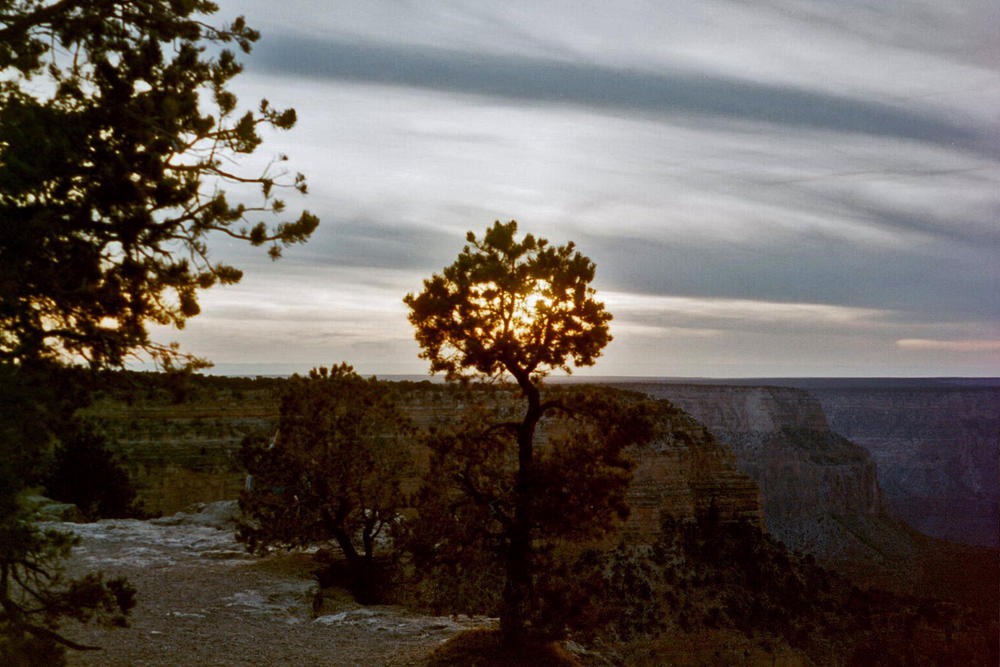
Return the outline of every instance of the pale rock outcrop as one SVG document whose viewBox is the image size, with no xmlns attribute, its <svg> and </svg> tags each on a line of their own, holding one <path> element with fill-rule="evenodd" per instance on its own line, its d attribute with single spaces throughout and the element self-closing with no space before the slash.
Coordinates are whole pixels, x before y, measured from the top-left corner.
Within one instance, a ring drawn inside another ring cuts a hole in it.
<svg viewBox="0 0 1000 667">
<path fill-rule="evenodd" d="M 737 468 L 757 482 L 760 487 L 765 521 L 769 530 L 781 537 L 783 519 L 803 518 L 827 513 L 881 515 L 883 510 L 875 462 L 864 449 L 831 431 L 818 401 L 803 390 L 775 387 L 751 387 L 650 383 L 628 387 L 670 401 L 699 421 L 720 441 L 732 448 Z"/>
<path fill-rule="evenodd" d="M 33 518 L 38 521 L 56 521 L 80 523 L 87 520 L 83 513 L 75 504 L 59 502 L 40 495 L 27 495 L 21 500 L 25 508 L 31 513 Z"/>
<path fill-rule="evenodd" d="M 636 465 L 627 497 L 631 512 L 625 526 L 625 533 L 634 541 L 646 542 L 655 539 L 658 532 L 661 512 L 679 519 L 690 518 L 713 507 L 723 520 L 746 520 L 762 527 L 762 516 L 759 486 L 748 476 L 737 470 L 735 457 L 730 449 L 719 443 L 705 427 L 676 407 L 664 401 L 661 405 L 660 416 L 664 423 L 661 438 L 635 452 Z"/>
</svg>

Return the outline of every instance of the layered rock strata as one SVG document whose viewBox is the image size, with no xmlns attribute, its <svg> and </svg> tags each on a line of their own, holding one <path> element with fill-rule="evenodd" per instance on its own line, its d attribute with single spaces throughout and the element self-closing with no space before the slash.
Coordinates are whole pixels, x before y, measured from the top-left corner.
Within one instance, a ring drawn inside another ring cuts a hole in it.
<svg viewBox="0 0 1000 667">
<path fill-rule="evenodd" d="M 236 498 L 243 487 L 245 476 L 236 459 L 242 439 L 248 434 L 271 430 L 277 419 L 277 406 L 257 401 L 236 404 L 220 402 L 216 403 L 172 406 L 155 406 L 127 407 L 98 405 L 88 411 L 88 416 L 109 436 L 117 451 L 122 457 L 145 511 L 154 515 L 175 513 L 195 502 L 210 502 Z"/>
<path fill-rule="evenodd" d="M 928 535 L 969 544 L 997 547 L 1000 542 L 998 502 L 1000 419 L 1000 387 L 888 387 L 818 388 L 810 391 L 818 398 L 834 429 L 867 449 L 878 464 L 879 478 L 889 512 L 907 521 Z"/>
<path fill-rule="evenodd" d="M 720 441 L 732 447 L 738 468 L 760 484 L 765 526 L 770 533 L 793 548 L 814 555 L 822 562 L 846 573 L 859 582 L 905 592 L 944 597 L 978 605 L 985 600 L 988 606 L 996 598 L 997 582 L 996 551 L 947 544 L 928 537 L 887 513 L 878 481 L 877 465 L 865 449 L 830 430 L 820 403 L 807 392 L 795 388 L 654 383 L 619 385 L 669 400 L 705 424 Z"/>
<path fill-rule="evenodd" d="M 809 517 L 825 513 L 877 515 L 883 513 L 875 462 L 863 448 L 832 432 L 818 402 L 804 390 L 775 387 L 739 387 L 708 385 L 682 385 L 651 383 L 627 386 L 659 398 L 666 398 L 699 421 L 718 439 L 732 448 L 737 468 L 760 484 L 765 521 L 769 530 L 782 537 L 785 519 Z"/>
<path fill-rule="evenodd" d="M 722 444 L 701 424 L 667 401 L 661 401 L 662 436 L 653 443 L 634 452 L 636 463 L 628 496 L 631 512 L 625 526 L 625 534 L 635 542 L 652 541 L 658 533 L 661 513 L 666 513 L 676 518 L 690 518 L 713 507 L 723 520 L 747 520 L 763 528 L 759 486 L 748 476 L 737 469 L 735 457 L 730 449 Z"/>
<path fill-rule="evenodd" d="M 147 512 L 172 514 L 196 502 L 209 502 L 237 498 L 246 478 L 235 459 L 241 441 L 248 433 L 272 431 L 277 420 L 277 400 L 262 401 L 258 398 L 240 403 L 229 403 L 127 408 L 116 406 L 93 410 L 91 416 L 111 436 L 124 456 Z M 699 423 L 664 401 L 661 408 L 665 434 L 652 445 L 632 453 L 637 463 L 629 496 L 632 513 L 625 530 L 633 539 L 652 539 L 658 529 L 662 510 L 682 519 L 714 505 L 723 517 L 763 521 L 757 483 L 736 469 L 735 456 Z M 426 426 L 461 410 L 471 400 L 468 392 L 429 384 L 411 388 L 403 393 L 407 411 L 416 423 Z"/>
</svg>

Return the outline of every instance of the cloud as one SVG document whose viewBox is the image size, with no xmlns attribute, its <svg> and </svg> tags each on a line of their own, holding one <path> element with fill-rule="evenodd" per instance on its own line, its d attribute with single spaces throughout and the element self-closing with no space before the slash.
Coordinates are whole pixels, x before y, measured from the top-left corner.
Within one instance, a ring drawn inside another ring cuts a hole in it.
<svg viewBox="0 0 1000 667">
<path fill-rule="evenodd" d="M 914 339 L 900 339 L 896 341 L 896 345 L 906 350 L 927 350 L 957 352 L 1000 352 L 1000 340 L 944 340 Z"/>
<path fill-rule="evenodd" d="M 995 127 L 1000 99 L 994 2 L 973 0 L 961 6 L 891 0 L 847 6 L 804 0 L 654 4 L 638 1 L 581 6 L 561 1 L 486 3 L 467 1 L 331 3 L 309 0 L 287 4 L 279 14 L 264 0 L 225 0 L 223 11 L 242 13 L 264 34 L 236 82 L 241 98 L 297 107 L 300 122 L 293 132 L 265 138 L 264 152 L 286 152 L 311 181 L 306 205 L 323 223 L 307 246 L 291 248 L 276 265 L 224 240 L 212 250 L 248 272 L 243 286 L 205 296 L 203 313 L 179 336 L 217 360 L 351 360 L 364 370 L 422 369 L 399 299 L 456 257 L 468 229 L 479 232 L 494 219 L 517 219 L 524 229 L 559 244 L 571 239 L 597 264 L 596 288 L 614 315 L 614 340 L 596 371 L 683 374 L 996 374 L 996 352 L 906 347 L 895 341 L 991 341 L 1000 323 L 998 204 L 1000 142 Z"/>
<path fill-rule="evenodd" d="M 414 87 L 499 98 L 506 102 L 571 104 L 601 110 L 696 116 L 889 137 L 973 148 L 981 144 L 986 130 L 965 127 L 898 107 L 801 88 L 722 76 L 704 72 L 676 69 L 654 73 L 510 55 L 462 52 L 430 47 L 314 39 L 277 35 L 259 45 L 252 59 L 257 69 L 293 76 Z"/>
<path fill-rule="evenodd" d="M 699 298 L 676 296 L 660 296 L 604 291 L 601 295 L 607 307 L 615 316 L 613 327 L 617 328 L 623 323 L 625 329 L 634 333 L 655 331 L 662 336 L 677 333 L 684 335 L 701 337 L 718 334 L 722 330 L 760 331 L 801 331 L 826 332 L 831 330 L 846 331 L 878 327 L 879 320 L 890 314 L 877 309 L 837 306 L 828 304 L 781 302 L 745 299 Z"/>
<path fill-rule="evenodd" d="M 321 260 L 326 263 L 347 267 L 383 268 L 397 270 L 420 269 L 449 260 L 453 249 L 461 239 L 454 234 L 427 226 L 419 227 L 372 219 L 339 219 L 335 216 L 325 221 L 326 229 L 324 234 L 328 242 L 305 247 L 296 261 L 305 262 Z"/>
<path fill-rule="evenodd" d="M 580 237 L 580 245 L 597 263 L 599 280 L 612 289 L 650 295 L 662 294 L 784 302 L 814 303 L 860 308 L 927 313 L 936 319 L 995 317 L 1000 303 L 995 289 L 996 275 L 989 268 L 992 256 L 989 249 L 948 247 L 949 254 L 938 247 L 881 248 L 822 236 L 803 235 L 783 242 L 767 238 L 763 228 L 759 239 L 737 244 L 680 237 L 653 238 L 636 235 L 600 238 Z"/>
<path fill-rule="evenodd" d="M 596 262 L 602 287 L 635 292 L 824 303 L 938 313 L 939 318 L 982 316 L 1000 309 L 993 258 L 1000 252 L 994 182 L 1000 175 L 1000 163 L 941 148 L 852 136 L 838 137 L 835 148 L 821 132 L 752 129 L 743 124 L 678 126 L 641 118 L 609 117 L 577 108 L 504 106 L 428 90 L 322 82 L 309 89 L 323 104 L 300 107 L 300 140 L 286 150 L 309 175 L 312 193 L 305 202 L 324 222 L 306 247 L 290 249 L 285 261 L 410 268 L 429 273 L 452 261 L 466 230 L 480 231 L 494 219 L 518 219 L 525 229 L 559 242 L 572 239 Z M 283 90 L 280 77 L 257 83 L 262 95 L 271 87 Z"/>
</svg>

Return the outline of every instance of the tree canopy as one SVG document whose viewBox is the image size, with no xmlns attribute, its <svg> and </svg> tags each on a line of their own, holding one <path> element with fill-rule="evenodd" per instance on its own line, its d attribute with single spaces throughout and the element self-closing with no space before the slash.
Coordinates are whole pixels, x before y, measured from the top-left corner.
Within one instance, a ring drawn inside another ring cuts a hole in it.
<svg viewBox="0 0 1000 667">
<path fill-rule="evenodd" d="M 0 584 L 0 662 L 7 664 L 59 664 L 62 647 L 81 647 L 58 633 L 59 619 L 99 617 L 118 623 L 131 605 L 130 589 L 122 582 L 104 582 L 96 574 L 72 581 L 57 577 L 60 559 L 67 554 L 74 539 L 36 527 L 22 502 L 26 487 L 39 481 L 44 460 L 61 437 L 73 431 L 73 412 L 83 401 L 60 395 L 69 365 L 83 361 L 95 368 L 120 367 L 129 354 L 144 350 L 167 364 L 181 352 L 150 338 L 149 325 L 182 325 L 199 312 L 198 293 L 214 285 L 237 283 L 242 272 L 209 256 L 209 243 L 228 236 L 267 249 L 276 259 L 285 245 L 306 241 L 319 222 L 308 210 L 286 218 L 280 190 L 307 192 L 305 177 L 284 173 L 284 155 L 252 168 L 245 159 L 260 147 L 263 128 L 290 129 L 296 113 L 262 101 L 251 111 L 238 111 L 238 101 L 228 85 L 242 71 L 230 44 L 247 53 L 259 35 L 240 18 L 218 28 L 205 21 L 218 7 L 206 0 L 0 0 L 0 400 Z M 228 187 L 244 201 L 230 201 Z"/>
<path fill-rule="evenodd" d="M 84 359 L 95 365 L 118 365 L 134 349 L 171 354 L 171 348 L 149 340 L 148 323 L 181 326 L 199 311 L 197 293 L 211 285 L 237 283 L 242 272 L 210 257 L 207 243 L 213 235 L 233 237 L 256 246 L 268 244 L 271 257 L 279 257 L 282 246 L 307 240 L 319 221 L 306 210 L 296 218 L 269 224 L 262 217 L 284 214 L 285 202 L 276 195 L 282 189 L 307 190 L 303 175 L 285 176 L 279 155 L 262 171 L 245 173 L 238 160 L 260 148 L 262 128 L 290 129 L 297 120 L 294 109 L 275 109 L 264 99 L 254 111 L 237 112 L 238 99 L 227 87 L 242 68 L 228 44 L 248 52 L 259 35 L 240 18 L 220 28 L 205 23 L 204 17 L 216 11 L 216 4 L 199 0 L 0 0 L 0 362 L 44 357 Z M 258 188 L 254 203 L 230 202 L 225 187 Z"/>
<path fill-rule="evenodd" d="M 489 376 L 508 372 L 521 383 L 533 374 L 555 369 L 571 370 L 571 365 L 591 366 L 611 339 L 608 326 L 611 317 L 590 286 L 596 269 L 592 262 L 576 250 L 573 241 L 558 247 L 527 233 L 521 241 L 516 241 L 517 222 L 494 223 L 479 240 L 469 231 L 467 243 L 454 263 L 424 282 L 424 291 L 417 296 L 409 293 L 403 301 L 411 308 L 409 319 L 416 329 L 416 339 L 423 349 L 421 356 L 431 362 L 431 371 L 444 371 L 450 379 L 469 371 Z"/>
<path fill-rule="evenodd" d="M 515 523 L 519 498 L 514 481 L 519 467 L 516 431 L 510 426 L 519 406 L 517 392 L 508 387 L 488 391 L 469 386 L 466 393 L 466 408 L 429 432 L 423 440 L 431 453 L 426 481 L 414 499 L 419 516 L 402 524 L 404 531 L 400 545 L 412 555 L 421 584 L 418 590 L 421 599 L 439 613 L 501 613 L 508 542 Z M 552 579 L 567 545 L 598 539 L 629 513 L 625 498 L 633 464 L 629 449 L 652 438 L 657 424 L 655 405 L 638 396 L 609 389 L 573 386 L 545 389 L 545 403 L 554 406 L 538 424 L 543 435 L 536 443 L 528 497 L 532 551 L 531 560 L 535 607 L 525 621 L 542 633 L 567 626 L 567 618 L 546 617 L 544 610 L 555 606 L 564 592 L 543 583 Z"/>
<path fill-rule="evenodd" d="M 277 435 L 270 441 L 264 438 L 249 438 L 243 445 L 239 458 L 252 478 L 252 487 L 241 495 L 240 505 L 245 517 L 237 536 L 253 550 L 266 550 L 269 546 L 294 547 L 334 540 L 348 560 L 357 597 L 365 603 L 377 597 L 372 579 L 376 537 L 390 526 L 404 505 L 401 483 L 412 473 L 409 437 L 413 428 L 384 383 L 359 377 L 349 365 L 314 369 L 307 377 L 294 376 L 282 397 Z"/>
<path fill-rule="evenodd" d="M 534 544 L 552 506 L 570 513 L 577 511 L 586 485 L 571 485 L 576 491 L 559 496 L 557 490 L 571 488 L 559 479 L 569 465 L 586 461 L 581 449 L 550 439 L 548 457 L 536 457 L 535 429 L 547 412 L 574 410 L 561 400 L 542 401 L 540 382 L 550 370 L 592 365 L 611 338 L 607 323 L 612 319 L 590 285 L 594 278 L 595 264 L 576 250 L 572 242 L 556 247 L 529 234 L 517 241 L 517 222 L 494 223 L 480 240 L 469 231 L 466 245 L 455 262 L 425 281 L 422 293 L 404 297 L 423 357 L 430 361 L 432 372 L 444 371 L 450 379 L 477 375 L 497 379 L 509 373 L 518 385 L 526 409 L 519 421 L 487 422 L 476 436 L 468 431 L 450 448 L 461 466 L 477 461 L 476 451 L 488 465 L 480 482 L 507 489 L 493 505 L 491 522 L 499 526 L 504 576 L 500 618 L 504 646 L 516 650 L 527 642 L 540 606 L 533 582 L 541 566 Z M 624 445 L 618 444 L 593 472 L 610 473 L 607 486 L 594 479 L 597 496 L 589 496 L 591 508 L 615 506 L 614 498 L 624 490 L 628 465 L 619 455 Z M 476 475 L 466 474 L 459 487 L 478 504 L 491 495 L 477 488 Z M 568 443 L 588 442 L 578 434 L 570 437 Z M 600 518 L 610 520 L 611 512 L 604 512 Z M 565 516 L 561 519 L 569 525 L 573 518 Z M 508 508 L 498 515 L 501 503 Z"/>
</svg>

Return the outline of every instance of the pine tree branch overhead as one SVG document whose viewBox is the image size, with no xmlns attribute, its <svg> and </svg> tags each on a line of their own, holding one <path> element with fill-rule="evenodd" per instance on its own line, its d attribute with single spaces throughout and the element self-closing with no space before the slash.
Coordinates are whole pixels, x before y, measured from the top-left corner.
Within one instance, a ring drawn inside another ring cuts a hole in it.
<svg viewBox="0 0 1000 667">
<path fill-rule="evenodd" d="M 247 173 L 239 158 L 261 149 L 261 128 L 290 129 L 297 122 L 294 109 L 276 109 L 263 99 L 254 111 L 238 112 L 239 101 L 228 87 L 242 69 L 228 43 L 247 53 L 260 35 L 240 18 L 220 28 L 209 25 L 203 18 L 217 10 L 214 3 L 201 1 L 105 0 L 48 2 L 1 0 L 0 13 L 0 153 L 0 362 L 44 357 L 85 360 L 96 366 L 119 365 L 130 352 L 172 350 L 152 343 L 147 332 L 148 323 L 181 325 L 199 312 L 197 293 L 213 285 L 238 282 L 242 272 L 213 259 L 208 248 L 213 232 L 266 248 L 271 258 L 279 258 L 283 247 L 306 241 L 320 221 L 307 210 L 289 218 L 279 191 L 307 192 L 305 176 L 284 172 L 285 155 L 272 160 L 263 171 Z M 257 201 L 235 202 L 227 198 L 227 186 L 259 185 Z"/>
</svg>

